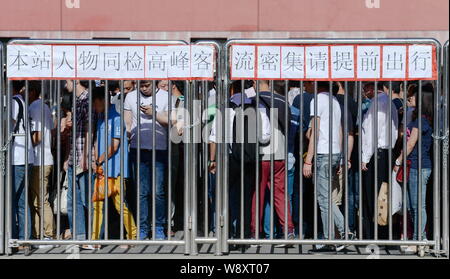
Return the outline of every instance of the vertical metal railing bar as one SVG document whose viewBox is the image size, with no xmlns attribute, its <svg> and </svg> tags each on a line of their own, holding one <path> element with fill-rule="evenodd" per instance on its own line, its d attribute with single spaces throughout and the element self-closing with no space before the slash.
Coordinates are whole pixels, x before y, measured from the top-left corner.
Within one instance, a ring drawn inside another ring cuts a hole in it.
<svg viewBox="0 0 450 279">
<path fill-rule="evenodd" d="M 72 120 L 73 118 L 72 125 L 72 164 L 72 178 L 71 176 L 72 182 L 72 213 L 73 211 L 72 218 L 73 223 L 72 226 L 73 230 L 72 231 L 72 238 L 77 240 L 77 233 L 76 235 L 77 230 L 76 223 L 77 210 L 76 203 L 77 198 L 76 193 L 76 187 L 77 189 L 76 182 L 77 164 L 76 160 L 77 154 L 76 150 L 77 122 L 76 110 L 77 104 L 77 99 L 76 92 L 77 88 L 75 79 L 72 82 Z"/>
<path fill-rule="evenodd" d="M 4 146 L 4 140 L 9 140 L 4 138 L 8 134 L 5 130 L 4 123 L 4 114 L 5 110 L 4 105 L 5 96 L 3 88 L 4 88 L 4 83 L 3 76 L 4 78 L 3 65 L 3 44 L 0 43 L 0 66 L 2 67 L 0 70 L 0 148 L 2 149 L 0 152 L 0 158 L 3 169 L 0 170 L 0 232 L 0 255 L 4 254 L 5 248 L 5 213 L 6 209 L 5 196 L 5 176 L 6 178 L 5 168 L 7 163 L 5 160 L 6 150 L 3 150 Z"/>
<path fill-rule="evenodd" d="M 348 112 L 348 93 L 349 95 L 348 88 L 348 83 L 346 80 L 344 83 L 344 131 L 343 135 L 344 145 L 344 150 L 343 148 L 344 156 L 343 164 L 344 172 L 344 202 L 345 206 L 344 211 L 344 216 L 345 240 L 348 240 L 349 228 L 348 223 L 349 225 L 348 214 L 348 184 L 349 186 L 348 179 L 348 170 L 349 172 L 348 163 L 350 159 L 348 152 L 348 144 L 349 146 L 348 138 L 349 130 L 347 118 L 349 117 Z M 353 118 L 351 120 L 353 123 Z"/>
<path fill-rule="evenodd" d="M 288 237 L 288 182 L 288 146 L 289 132 L 288 128 L 290 124 L 289 114 L 288 113 L 289 109 L 288 94 L 289 88 L 288 90 L 289 81 L 285 79 L 285 86 L 284 90 L 285 98 L 284 97 L 285 105 L 285 120 L 284 118 L 285 124 L 285 137 L 284 148 L 285 162 L 284 189 L 285 194 L 284 197 L 285 201 L 284 208 L 284 237 L 287 241 Z"/>
<path fill-rule="evenodd" d="M 392 167 L 392 136 L 393 138 L 392 131 L 392 104 L 393 106 L 392 97 L 392 81 L 389 81 L 388 85 L 389 89 L 388 91 L 389 95 L 388 115 L 387 117 L 389 122 L 388 127 L 388 140 L 389 144 L 388 151 L 388 182 L 389 180 L 388 187 L 388 228 L 389 240 L 392 240 L 393 227 L 392 224 L 392 188 L 393 178 L 391 169 Z"/>
<path fill-rule="evenodd" d="M 57 175 L 56 174 L 57 180 L 57 200 L 56 198 L 57 203 L 56 222 L 56 234 L 57 240 L 61 239 L 60 231 L 61 217 L 61 104 L 60 106 L 61 98 L 61 83 L 58 79 L 57 84 L 57 94 L 56 98 L 57 114 L 56 118 L 57 124 L 57 131 L 56 135 L 57 143 L 56 145 L 57 149 L 57 157 L 56 161 L 57 163 L 56 167 Z"/>
<path fill-rule="evenodd" d="M 444 114 L 443 125 L 443 135 L 444 139 L 443 150 L 443 160 L 442 183 L 443 209 L 442 215 L 443 227 L 443 250 L 449 257 L 449 210 L 448 173 L 448 158 L 449 124 L 449 110 L 449 73 L 449 42 L 448 40 L 444 47 L 444 52 L 443 50 L 444 57 L 443 61 L 444 61 L 443 88 L 444 89 L 443 96 L 444 96 L 443 103 Z"/>
<path fill-rule="evenodd" d="M 403 165 L 402 163 L 403 171 L 407 169 L 407 112 L 408 94 L 407 81 L 403 85 L 404 96 L 403 100 L 405 108 L 403 115 L 403 136 L 402 141 Z M 408 240 L 407 225 L 408 220 L 407 215 L 407 194 L 408 196 L 407 187 L 407 179 L 406 175 L 408 174 L 404 171 L 402 180 L 404 184 L 403 187 L 403 202 L 402 200 L 403 208 L 403 240 Z"/>
<path fill-rule="evenodd" d="M 105 108 L 104 117 L 105 125 L 104 136 L 105 158 L 104 163 L 105 167 L 104 170 L 105 184 L 104 195 L 104 221 L 102 222 L 104 227 L 104 239 L 107 240 L 109 239 L 109 207 L 108 209 L 109 203 L 108 191 L 109 185 L 108 181 L 109 175 L 109 154 L 108 149 L 109 137 L 108 132 L 109 128 L 108 117 L 109 111 L 108 100 L 109 96 L 108 87 L 108 80 L 105 80 L 105 86 L 104 90 L 105 98 Z M 111 143 L 112 145 L 112 138 Z M 97 154 L 100 155 L 102 154 Z"/>
<path fill-rule="evenodd" d="M 378 88 L 378 81 L 375 81 L 374 88 L 375 93 L 374 100 L 374 105 L 373 128 L 373 145 L 374 151 L 373 155 L 374 171 L 374 199 L 373 203 L 374 209 L 373 219 L 374 225 L 374 239 L 377 240 L 378 238 L 378 204 L 377 200 L 378 196 L 378 155 L 379 157 L 378 150 L 378 93 L 379 95 Z"/>
<path fill-rule="evenodd" d="M 141 182 L 140 178 L 141 174 L 140 172 L 141 156 L 141 129 L 140 131 L 141 123 L 141 109 L 140 111 L 141 101 L 140 80 L 136 80 L 136 92 L 137 100 L 136 104 L 137 118 L 136 137 L 137 135 L 136 159 L 137 161 L 135 165 L 136 167 L 136 178 L 137 186 L 136 184 L 137 189 L 136 194 L 136 205 L 137 211 L 136 209 L 137 231 L 137 239 L 140 240 L 141 230 L 141 218 L 140 220 L 141 213 L 140 198 L 141 186 Z M 146 230 L 145 235 L 149 234 Z"/>
<path fill-rule="evenodd" d="M 318 239 L 318 223 L 317 219 L 318 215 L 317 208 L 317 196 L 318 198 L 317 189 L 317 156 L 318 138 L 317 131 L 318 133 L 317 124 L 318 124 L 317 119 L 318 101 L 317 103 L 318 91 L 318 86 L 317 81 L 314 81 L 314 138 L 313 136 L 314 144 L 314 161 L 313 168 L 314 168 L 313 172 L 314 178 L 313 176 L 314 192 L 314 202 L 313 200 L 314 206 L 314 239 Z"/>
<path fill-rule="evenodd" d="M 45 96 L 44 81 L 41 81 L 41 92 L 40 115 L 40 129 L 41 134 L 40 151 L 40 170 L 39 168 L 40 173 L 39 177 L 40 181 L 39 180 L 40 188 L 40 198 L 39 202 L 40 206 L 40 215 L 39 222 L 40 220 L 39 231 L 40 229 L 39 235 L 41 240 L 45 239 L 44 238 L 44 168 L 45 166 L 44 161 L 45 139 L 46 122 L 44 118 L 44 108 Z M 31 182 L 34 183 L 36 182 Z"/>
<path fill-rule="evenodd" d="M 274 182 L 274 152 L 275 152 L 274 148 L 275 142 L 277 139 L 275 133 L 274 124 L 278 122 L 275 120 L 275 116 L 278 117 L 277 112 L 275 115 L 274 102 L 274 81 L 270 79 L 270 94 L 271 102 L 270 106 L 271 114 L 270 112 L 271 118 L 270 116 L 271 124 L 271 133 L 270 156 L 270 240 L 274 239 Z M 262 190 L 265 191 L 265 188 Z"/>
<path fill-rule="evenodd" d="M 5 221 L 5 247 L 7 247 L 5 251 L 7 255 L 10 255 L 12 252 L 11 246 L 9 244 L 9 240 L 12 239 L 12 219 L 12 182 L 12 148 L 7 148 L 6 159 L 6 180 L 5 203 L 5 212 L 6 216 Z M 12 113 L 12 106 L 11 108 L 12 100 L 12 81 L 8 80 L 7 83 L 6 113 L 7 117 L 11 117 Z M 11 121 L 6 121 L 6 128 L 8 136 L 12 134 L 12 128 Z"/>
<path fill-rule="evenodd" d="M 222 181 L 223 177 L 223 154 L 222 150 L 223 142 L 223 133 L 221 123 L 214 121 L 218 135 L 219 143 L 216 147 L 216 156 L 217 164 L 215 192 L 215 235 L 217 238 L 215 255 L 222 255 L 222 193 L 221 191 L 223 187 Z M 222 119 L 224 115 L 223 112 L 223 78 L 221 75 L 221 66 L 220 61 L 217 67 L 216 80 L 217 80 L 216 87 L 216 111 L 215 118 L 216 120 L 218 115 L 220 115 Z M 220 51 L 220 47 L 217 45 L 218 56 L 217 60 L 221 61 Z"/>
<path fill-rule="evenodd" d="M 190 111 L 191 108 L 190 103 L 191 96 L 190 95 L 191 89 L 188 82 L 186 80 L 185 85 L 186 89 L 185 98 L 185 102 L 186 110 L 184 110 L 184 118 L 185 120 L 183 133 L 184 153 L 184 230 L 185 252 L 186 256 L 191 253 L 191 220 L 190 193 L 191 188 L 190 183 L 191 183 L 190 178 L 190 129 L 186 128 L 191 124 L 192 115 Z"/>
<path fill-rule="evenodd" d="M 334 230 L 333 217 L 334 210 L 333 209 L 332 189 L 333 169 L 332 159 L 333 149 L 333 92 L 333 83 L 331 80 L 329 83 L 329 91 L 328 95 L 329 99 L 329 120 L 328 118 L 329 124 L 329 138 L 328 145 L 329 143 L 328 165 L 329 165 L 328 170 L 328 217 L 327 215 L 328 221 L 328 235 L 325 237 L 331 241 L 333 235 L 332 230 Z M 323 118 L 322 121 L 323 124 Z"/>
<path fill-rule="evenodd" d="M 260 232 L 260 223 L 261 217 L 260 210 L 260 194 L 263 189 L 261 189 L 260 184 L 260 155 L 259 157 L 260 149 L 260 139 L 258 136 L 258 139 L 256 143 L 256 154 L 258 155 L 256 161 L 255 184 L 256 185 L 255 190 L 256 194 L 255 203 L 255 238 L 259 240 Z M 259 123 L 259 118 L 260 118 L 258 114 L 260 110 L 260 89 L 259 82 L 256 82 L 256 105 L 257 109 L 256 124 L 256 131 L 259 131 L 259 125 L 262 125 L 262 123 Z"/>
<path fill-rule="evenodd" d="M 125 132 L 124 109 L 124 101 L 125 97 L 124 90 L 124 80 L 121 80 L 120 83 L 120 124 L 120 240 L 124 240 L 124 206 L 125 186 L 125 148 L 129 148 L 125 144 Z M 129 239 L 133 239 L 132 238 L 131 232 L 127 232 Z"/>
<path fill-rule="evenodd" d="M 208 195 L 209 174 L 208 167 L 208 141 L 203 141 L 203 164 L 204 186 L 204 236 L 208 238 L 209 232 L 209 223 L 208 216 L 209 218 L 208 209 L 209 202 Z M 204 123 L 205 130 L 208 126 L 208 84 L 206 81 L 202 81 L 202 89 L 203 95 L 202 93 L 203 109 L 201 110 L 205 116 L 205 125 Z"/>
<path fill-rule="evenodd" d="M 92 162 L 93 155 L 92 154 L 92 147 L 94 146 L 93 139 L 94 139 L 93 134 L 93 121 L 92 116 L 93 112 L 92 101 L 92 92 L 93 84 L 91 80 L 89 82 L 88 96 L 89 100 L 88 109 L 88 136 L 86 140 L 88 148 L 88 198 L 87 204 L 88 202 L 88 239 L 91 240 L 92 238 L 92 213 L 93 209 L 92 198 L 92 187 L 93 183 Z"/>
<path fill-rule="evenodd" d="M 167 195 L 168 199 L 167 212 L 168 212 L 167 217 L 168 215 L 167 222 L 167 237 L 170 242 L 172 235 L 172 178 L 172 143 L 171 139 L 172 121 L 172 110 L 173 112 L 172 104 L 173 106 L 172 99 L 172 84 L 171 80 L 168 80 L 168 125 L 167 129 L 168 133 L 167 144 L 167 148 L 168 152 L 167 156 L 168 164 L 167 173 L 168 191 Z"/>
<path fill-rule="evenodd" d="M 358 161 L 361 166 L 362 158 L 362 123 L 363 119 L 362 110 L 362 81 L 358 81 L 357 93 L 358 103 Z M 362 195 L 363 195 L 362 188 L 363 190 L 362 181 L 362 168 L 358 165 L 358 190 L 359 194 L 358 207 L 359 211 L 358 226 L 358 234 L 360 239 L 364 239 L 363 234 L 363 202 Z"/>
<path fill-rule="evenodd" d="M 152 101 L 152 153 L 151 151 L 152 157 L 152 195 L 152 240 L 156 240 L 156 151 L 157 153 L 156 146 L 156 121 L 157 123 L 156 115 L 157 111 L 156 98 L 157 91 L 156 86 L 156 82 L 154 79 L 152 82 L 152 97 L 151 95 Z M 166 218 L 166 222 L 167 220 L 169 218 Z"/>
<path fill-rule="evenodd" d="M 191 240 L 191 255 L 198 255 L 198 247 L 195 241 L 195 237 L 197 236 L 198 230 L 197 216 L 198 206 L 196 202 L 197 198 L 198 191 L 197 182 L 198 169 L 196 164 L 198 160 L 197 151 L 197 131 L 196 124 L 198 120 L 198 112 L 195 105 L 196 97 L 196 82 L 190 82 L 190 89 L 191 87 L 190 96 L 190 113 L 192 117 L 190 125 L 190 130 L 192 131 L 190 134 L 190 151 L 192 155 L 189 162 L 190 170 L 191 196 L 190 202 L 191 210 L 192 235 Z"/>
<path fill-rule="evenodd" d="M 298 164 L 299 168 L 298 174 L 299 186 L 299 205 L 298 212 L 299 216 L 298 220 L 299 230 L 299 239 L 302 240 L 303 238 L 303 186 L 304 188 L 303 181 L 303 166 L 304 160 L 303 162 L 304 136 L 303 125 L 304 123 L 303 118 L 305 113 L 304 110 L 304 82 L 300 80 L 300 103 L 299 108 L 300 112 L 298 122 L 299 120 L 298 136 L 299 134 L 299 160 Z M 305 117 L 310 117 L 309 115 Z"/>
<path fill-rule="evenodd" d="M 244 163 L 244 139 L 245 139 L 244 135 L 245 131 L 244 122 L 244 103 L 245 87 L 245 83 L 243 79 L 241 82 L 241 109 L 240 121 L 240 136 L 237 140 L 237 142 L 232 144 L 238 144 L 239 141 L 241 146 L 240 169 L 240 222 L 236 222 L 240 224 L 240 238 L 243 239 L 245 238 L 244 233 L 244 176 L 244 172 L 245 168 Z M 237 125 L 237 120 L 236 123 Z"/>
<path fill-rule="evenodd" d="M 32 217 L 29 214 L 29 202 L 28 204 L 29 198 L 29 155 L 28 151 L 29 149 L 29 144 L 30 144 L 28 135 L 30 134 L 29 115 L 28 111 L 29 103 L 29 82 L 27 79 L 25 86 L 25 106 L 24 111 L 25 133 L 25 152 L 24 150 L 25 158 L 25 180 L 24 184 L 25 198 L 25 223 L 24 227 L 25 227 L 24 233 L 25 237 L 25 241 L 29 239 L 29 224 L 28 220 Z"/>
<path fill-rule="evenodd" d="M 418 95 L 416 99 L 418 112 L 417 114 L 418 128 L 418 140 L 417 144 L 418 156 L 418 163 L 417 188 L 417 192 L 418 196 L 417 205 L 418 223 L 416 224 L 417 228 L 417 232 L 418 240 L 422 240 L 422 200 L 423 202 L 422 195 L 423 190 L 422 187 L 422 130 L 423 125 L 422 120 L 422 82 L 420 79 L 419 82 Z M 439 117 L 438 113 L 435 117 Z M 438 133 L 439 130 L 435 131 Z"/>
</svg>

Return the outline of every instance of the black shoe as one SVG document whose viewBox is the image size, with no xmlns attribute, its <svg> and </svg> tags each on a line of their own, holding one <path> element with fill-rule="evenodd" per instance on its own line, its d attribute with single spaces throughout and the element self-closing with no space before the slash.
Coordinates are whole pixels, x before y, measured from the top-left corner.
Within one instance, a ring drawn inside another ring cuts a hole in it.
<svg viewBox="0 0 450 279">
<path fill-rule="evenodd" d="M 336 252 L 336 247 L 332 245 L 317 245 L 320 247 L 309 250 L 310 253 L 327 253 Z"/>
</svg>

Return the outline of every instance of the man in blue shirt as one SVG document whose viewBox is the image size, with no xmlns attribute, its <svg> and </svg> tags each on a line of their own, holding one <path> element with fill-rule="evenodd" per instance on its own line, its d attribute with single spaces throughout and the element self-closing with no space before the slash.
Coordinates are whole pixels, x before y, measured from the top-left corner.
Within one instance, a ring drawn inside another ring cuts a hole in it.
<svg viewBox="0 0 450 279">
<path fill-rule="evenodd" d="M 128 178 L 128 151 L 124 152 L 123 169 L 123 173 L 121 173 L 121 148 L 126 148 L 128 145 L 125 126 L 122 122 L 120 116 L 117 112 L 114 105 L 110 104 L 109 98 L 105 100 L 104 90 L 100 88 L 94 88 L 92 97 L 94 110 L 98 115 L 96 134 L 95 150 L 94 154 L 95 158 L 95 162 L 94 169 L 96 174 L 96 178 L 99 179 L 107 173 L 108 182 L 108 186 L 113 192 L 110 197 L 113 201 L 116 209 L 119 214 L 121 209 L 121 201 L 120 176 Z M 94 222 L 93 226 L 92 239 L 99 239 L 102 226 L 103 216 L 103 201 L 94 202 Z M 127 233 L 127 239 L 136 239 L 136 226 L 132 215 L 125 203 L 123 205 L 124 223 Z M 108 107 L 108 116 L 107 131 L 105 134 L 105 116 L 106 104 Z M 105 147 L 105 135 L 107 138 L 107 147 Z M 123 139 L 123 144 L 121 141 L 121 134 Z M 105 160 L 108 160 L 106 168 Z"/>
</svg>

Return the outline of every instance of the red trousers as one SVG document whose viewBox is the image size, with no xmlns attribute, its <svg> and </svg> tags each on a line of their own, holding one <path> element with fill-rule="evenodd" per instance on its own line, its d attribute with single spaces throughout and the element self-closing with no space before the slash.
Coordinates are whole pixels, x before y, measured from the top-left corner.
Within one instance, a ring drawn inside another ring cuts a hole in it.
<svg viewBox="0 0 450 279">
<path fill-rule="evenodd" d="M 285 215 L 285 161 L 274 161 L 274 208 L 283 231 L 285 228 L 285 224 L 286 220 Z M 271 170 L 270 161 L 262 161 L 260 166 L 259 203 L 259 216 L 260 232 L 263 227 L 262 218 L 264 208 L 265 192 L 268 187 L 270 190 L 270 182 L 271 178 L 270 171 Z M 251 231 L 254 235 L 256 231 L 256 221 L 255 217 L 256 207 L 256 195 L 257 191 L 255 191 L 252 200 Z M 292 220 L 289 199 L 288 202 L 287 219 L 288 229 L 288 233 L 294 233 L 294 226 Z"/>
</svg>

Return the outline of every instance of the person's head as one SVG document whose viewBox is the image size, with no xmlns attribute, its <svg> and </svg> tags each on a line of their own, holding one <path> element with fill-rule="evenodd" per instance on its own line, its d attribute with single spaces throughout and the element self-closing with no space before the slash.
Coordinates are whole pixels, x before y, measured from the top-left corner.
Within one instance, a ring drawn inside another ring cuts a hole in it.
<svg viewBox="0 0 450 279">
<path fill-rule="evenodd" d="M 258 82 L 259 86 L 259 90 L 262 91 L 270 91 L 270 89 L 269 80 L 259 80 Z"/>
<path fill-rule="evenodd" d="M 363 92 L 366 97 L 366 98 L 371 99 L 375 96 L 375 86 L 374 82 L 367 82 L 369 83 L 365 83 L 363 87 Z"/>
<path fill-rule="evenodd" d="M 304 88 L 304 92 L 305 90 L 308 94 L 309 93 L 313 94 L 314 92 L 314 82 L 312 81 L 305 81 L 303 82 Z"/>
<path fill-rule="evenodd" d="M 289 80 L 288 82 L 288 86 L 289 90 L 293 89 L 294 88 L 300 88 L 300 81 Z"/>
<path fill-rule="evenodd" d="M 93 107 L 96 113 L 103 113 L 107 104 L 109 107 L 109 98 L 105 99 L 105 92 L 103 88 L 99 87 L 94 87 L 92 91 L 92 101 Z"/>
<path fill-rule="evenodd" d="M 109 81 L 108 84 L 108 88 L 109 94 L 113 96 L 119 93 L 120 91 L 120 86 L 119 81 Z"/>
<path fill-rule="evenodd" d="M 140 90 L 142 93 L 143 94 L 147 96 L 151 96 L 152 94 L 152 82 L 147 80 L 145 80 L 140 82 Z"/>
<path fill-rule="evenodd" d="M 434 115 L 433 100 L 433 93 L 429 91 L 422 91 L 422 104 L 421 102 L 422 115 L 424 116 L 431 121 L 432 121 Z M 419 117 L 418 112 L 419 114 L 419 107 L 418 109 L 419 101 L 418 103 L 419 94 L 418 92 L 407 99 L 411 106 L 416 107 L 412 115 L 412 119 L 413 121 L 417 119 Z"/>
<path fill-rule="evenodd" d="M 275 81 L 274 82 L 274 91 L 279 94 L 281 95 L 285 95 L 285 81 L 277 80 Z"/>
<path fill-rule="evenodd" d="M 389 89 L 391 84 L 392 95 L 397 94 L 401 97 L 403 93 L 403 82 L 399 81 L 394 81 L 388 82 L 390 81 L 386 81 L 381 83 L 382 88 L 385 93 L 389 94 Z"/>
<path fill-rule="evenodd" d="M 124 82 L 124 94 L 127 94 L 135 90 L 135 81 L 127 80 L 125 81 Z"/>
<path fill-rule="evenodd" d="M 172 81 L 172 94 L 177 96 L 184 95 L 185 82 L 184 81 L 176 80 L 174 81 Z"/>
<path fill-rule="evenodd" d="M 328 92 L 333 91 L 333 87 L 330 88 L 330 82 L 328 81 L 317 81 L 317 89 L 318 93 L 323 92 Z"/>
<path fill-rule="evenodd" d="M 77 87 L 79 87 L 81 88 L 79 89 L 84 91 L 88 89 L 89 87 L 89 81 L 83 80 L 77 80 L 76 83 Z"/>
<path fill-rule="evenodd" d="M 23 92 L 25 85 L 25 81 L 21 80 L 14 80 L 13 82 L 12 80 L 12 85 L 13 95 L 20 94 Z"/>
<path fill-rule="evenodd" d="M 64 88 L 62 92 L 61 103 L 61 107 L 63 111 L 67 113 L 68 112 L 72 110 L 72 101 L 73 97 L 71 93 L 65 88 Z"/>
<path fill-rule="evenodd" d="M 28 89 L 29 95 L 29 102 L 31 103 L 36 100 L 40 98 L 41 92 L 41 82 L 37 81 L 30 81 L 29 84 Z"/>
<path fill-rule="evenodd" d="M 167 91 L 169 90 L 169 84 L 168 80 L 160 80 L 159 82 L 158 80 L 157 87 L 159 89 L 161 89 Z"/>
</svg>

